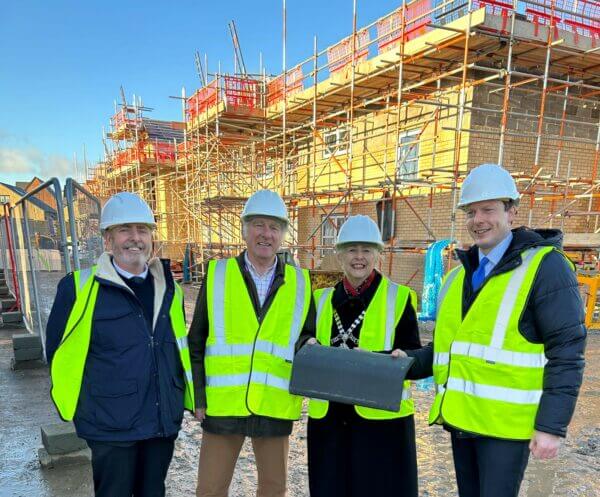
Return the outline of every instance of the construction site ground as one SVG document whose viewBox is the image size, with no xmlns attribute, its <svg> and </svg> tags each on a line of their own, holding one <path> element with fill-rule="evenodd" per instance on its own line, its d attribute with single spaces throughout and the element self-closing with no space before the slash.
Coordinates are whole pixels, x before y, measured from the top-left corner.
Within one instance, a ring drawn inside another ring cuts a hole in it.
<svg viewBox="0 0 600 497">
<path fill-rule="evenodd" d="M 59 419 L 49 397 L 49 382 L 47 368 L 33 370 L 11 371 L 10 364 L 12 353 L 11 335 L 22 330 L 0 329 L 0 497 L 89 497 L 93 495 L 91 467 L 87 465 L 42 469 L 38 463 L 37 450 L 41 445 L 40 426 L 49 423 L 57 423 Z M 589 333 L 586 355 L 587 362 L 583 386 L 573 421 L 559 457 L 550 461 L 531 461 L 526 472 L 520 497 L 600 497 L 600 424 L 597 417 L 600 412 L 600 332 Z M 437 497 L 456 495 L 449 436 L 441 427 L 427 427 L 427 412 L 433 396 L 430 381 L 418 382 L 413 391 L 417 408 L 416 425 L 420 488 L 420 496 Z M 198 454 L 202 433 L 199 423 L 186 413 L 167 480 L 167 497 L 194 495 Z M 291 439 L 289 463 L 289 497 L 308 497 L 306 459 L 306 418 L 295 425 Z M 246 442 L 240 456 L 230 491 L 231 497 L 248 497 L 255 495 L 256 479 L 253 454 L 250 445 Z M 191 319 L 196 292 L 192 287 L 186 287 L 186 312 Z M 422 339 L 424 343 L 431 339 L 431 332 L 423 327 Z M 398 482 L 398 489 L 394 495 L 401 495 L 402 482 Z"/>
</svg>

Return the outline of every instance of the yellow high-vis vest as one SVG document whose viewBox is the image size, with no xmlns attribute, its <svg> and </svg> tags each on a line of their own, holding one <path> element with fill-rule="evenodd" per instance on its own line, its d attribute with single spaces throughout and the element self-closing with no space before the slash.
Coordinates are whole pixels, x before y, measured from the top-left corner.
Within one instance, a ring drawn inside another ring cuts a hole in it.
<svg viewBox="0 0 600 497">
<path fill-rule="evenodd" d="M 465 272 L 462 266 L 455 268 L 446 275 L 438 299 L 438 312 L 434 337 L 434 356 L 433 367 L 436 395 L 429 416 L 429 423 L 444 423 L 461 430 L 492 437 L 515 440 L 529 440 L 532 435 L 539 402 L 543 389 L 543 377 L 546 360 L 543 344 L 530 343 L 519 331 L 519 321 L 524 310 L 538 270 L 545 255 L 552 251 L 553 247 L 536 247 L 522 252 L 522 264 L 513 270 L 493 276 L 483 286 L 463 319 L 462 314 L 462 300 Z"/>
<path fill-rule="evenodd" d="M 93 316 L 98 294 L 99 284 L 94 277 L 97 267 L 91 268 L 73 272 L 75 286 L 76 298 L 68 319 L 67 324 L 60 343 L 51 362 L 51 378 L 52 382 L 51 393 L 52 398 L 62 419 L 68 421 L 72 420 L 75 414 L 80 393 L 86 361 L 92 334 Z M 170 308 L 170 314 L 171 326 L 175 337 L 184 374 L 185 387 L 184 398 L 184 405 L 186 409 L 193 411 L 195 407 L 194 402 L 194 391 L 192 379 L 191 366 L 183 306 L 183 291 L 175 282 L 175 292 Z"/>
<path fill-rule="evenodd" d="M 375 351 L 392 350 L 395 335 L 396 327 L 402 316 L 406 306 L 412 304 L 416 311 L 417 300 L 415 292 L 405 286 L 396 284 L 383 276 L 379 285 L 365 313 L 360 331 L 359 342 L 360 348 L 369 351 Z M 317 305 L 317 339 L 322 346 L 330 346 L 333 318 L 333 308 L 332 304 L 333 288 L 315 290 L 315 301 Z M 410 381 L 406 380 L 403 384 L 403 390 L 402 399 L 397 412 L 383 410 L 360 406 L 355 406 L 356 412 L 363 418 L 373 420 L 383 420 L 394 419 L 408 416 L 414 413 L 414 402 L 411 397 L 410 386 Z M 309 417 L 316 419 L 322 419 L 328 413 L 329 401 L 310 398 L 309 405 Z"/>
<path fill-rule="evenodd" d="M 207 415 L 244 417 L 252 414 L 287 420 L 298 420 L 301 414 L 302 398 L 289 393 L 289 384 L 296 343 L 303 327 L 310 306 L 311 289 L 308 271 L 285 264 L 284 283 L 279 287 L 264 318 L 259 323 L 241 271 L 235 258 L 209 262 L 206 283 L 209 330 L 205 353 Z"/>
</svg>

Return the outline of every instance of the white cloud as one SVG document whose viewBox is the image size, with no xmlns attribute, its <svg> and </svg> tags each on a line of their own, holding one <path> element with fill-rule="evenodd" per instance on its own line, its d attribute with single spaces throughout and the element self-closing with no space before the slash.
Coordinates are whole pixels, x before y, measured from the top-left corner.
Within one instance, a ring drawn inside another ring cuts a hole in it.
<svg viewBox="0 0 600 497">
<path fill-rule="evenodd" d="M 39 177 L 45 179 L 56 176 L 61 177 L 67 176 L 73 174 L 73 164 L 64 156 L 53 154 L 46 154 L 40 150 L 34 147 L 16 148 L 0 147 L 0 174 L 4 173 L 30 175 Z"/>
</svg>

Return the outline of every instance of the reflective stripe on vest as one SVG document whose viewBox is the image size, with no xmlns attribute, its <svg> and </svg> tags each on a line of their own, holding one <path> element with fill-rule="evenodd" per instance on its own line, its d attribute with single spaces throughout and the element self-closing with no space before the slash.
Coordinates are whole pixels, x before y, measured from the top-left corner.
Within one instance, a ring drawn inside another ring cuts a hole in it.
<svg viewBox="0 0 600 497">
<path fill-rule="evenodd" d="M 395 307 L 399 289 L 399 285 L 392 282 L 388 281 L 386 296 L 386 320 L 385 331 L 384 350 L 391 350 L 393 345 L 393 338 L 395 333 L 396 317 Z"/>
<path fill-rule="evenodd" d="M 436 317 L 446 294 L 450 286 L 454 280 L 458 273 L 461 267 L 457 267 L 450 271 L 444 280 L 441 288 L 438 295 L 437 300 L 437 310 Z"/>
<path fill-rule="evenodd" d="M 225 275 L 227 263 L 227 259 L 221 259 L 216 262 L 215 273 L 215 283 L 213 289 L 214 295 L 213 314 L 213 327 L 216 344 L 220 345 L 225 344 L 225 338 L 224 297 L 226 288 L 225 287 Z"/>
<path fill-rule="evenodd" d="M 91 266 L 93 267 L 83 269 L 73 274 L 78 276 L 74 278 L 76 279 L 76 293 L 79 293 L 83 288 L 91 276 L 95 274 L 96 270 L 96 266 Z"/>
<path fill-rule="evenodd" d="M 518 324 L 541 261 L 552 247 L 538 247 L 522 252 L 522 264 L 512 271 L 492 276 L 481 289 L 466 315 L 462 318 L 462 289 L 464 278 L 464 268 L 460 267 L 448 274 L 444 282 L 439 302 L 433 363 L 436 394 L 430 413 L 430 422 L 445 422 L 457 428 L 484 435 L 510 439 L 528 439 L 531 435 L 538 402 L 542 394 L 543 372 L 547 360 L 543 351 L 543 345 L 530 343 L 519 333 Z"/>
<path fill-rule="evenodd" d="M 411 305 L 410 300 L 414 296 L 408 288 L 394 283 L 382 277 L 380 284 L 367 309 L 360 332 L 359 343 L 360 347 L 366 350 L 391 350 L 393 346 L 395 328 L 403 313 L 406 305 Z M 317 303 L 317 338 L 322 345 L 329 346 L 331 338 L 333 308 L 331 303 L 334 288 L 326 288 L 314 292 Z M 410 381 L 405 381 L 402 396 L 402 400 L 398 412 L 387 411 L 359 406 L 355 406 L 357 413 L 363 418 L 376 420 L 393 419 L 410 415 L 414 413 L 414 403 L 411 398 Z M 309 417 L 319 419 L 325 416 L 328 410 L 329 403 L 323 400 L 309 399 Z M 377 319 L 382 316 L 374 316 L 380 312 L 384 312 L 384 319 Z M 379 326 L 380 322 L 384 326 Z"/>
<path fill-rule="evenodd" d="M 93 278 L 96 271 L 95 267 L 74 272 L 75 294 L 75 301 L 71 310 L 61 342 L 53 358 L 51 366 L 51 377 L 52 383 L 51 396 L 62 419 L 67 421 L 72 420 L 75 414 L 81 388 L 83 377 L 93 326 L 93 316 L 100 284 Z M 191 365 L 186 335 L 187 331 L 183 310 L 182 289 L 175 283 L 175 293 L 170 308 L 171 325 L 177 344 L 184 374 L 185 391 L 184 396 L 184 406 L 190 410 L 194 409 L 194 395 L 191 371 Z"/>
<path fill-rule="evenodd" d="M 207 414 L 214 416 L 245 416 L 256 414 L 281 419 L 299 419 L 301 412 L 301 397 L 289 394 L 289 384 L 296 343 L 307 315 L 311 296 L 308 272 L 286 264 L 284 282 L 278 289 L 260 325 L 236 258 L 209 262 L 207 281 L 207 301 L 209 313 L 209 334 L 206 345 L 205 360 L 207 395 Z"/>
<path fill-rule="evenodd" d="M 184 407 L 193 412 L 195 409 L 195 396 L 193 383 L 191 361 L 187 336 L 188 330 L 185 322 L 183 294 L 182 288 L 174 281 L 175 289 L 174 296 L 170 308 L 170 317 L 171 325 L 175 338 L 184 375 L 185 390 L 184 393 Z"/>
<path fill-rule="evenodd" d="M 446 386 L 446 390 L 452 390 L 471 395 L 476 397 L 494 400 L 498 400 L 510 403 L 525 404 L 537 404 L 542 394 L 542 390 L 523 390 L 506 387 L 502 387 L 475 383 L 451 377 L 449 378 Z"/>
<path fill-rule="evenodd" d="M 305 280 L 302 270 L 294 267 L 296 274 L 296 296 L 293 311 L 292 326 L 287 347 L 282 347 L 274 343 L 259 339 L 253 344 L 225 344 L 225 335 L 224 300 L 226 281 L 224 268 L 228 260 L 218 260 L 215 272 L 215 278 L 214 282 L 215 288 L 214 298 L 213 315 L 216 344 L 206 346 L 206 356 L 230 356 L 251 354 L 255 350 L 276 356 L 287 361 L 293 361 L 295 345 L 302 330 L 304 308 Z"/>
<path fill-rule="evenodd" d="M 331 293 L 335 290 L 331 287 L 322 290 L 320 297 L 318 300 L 318 304 L 316 314 L 316 322 L 319 323 L 322 316 L 323 311 L 324 307 L 331 297 Z M 315 293 L 317 296 L 319 291 L 317 290 Z"/>
</svg>

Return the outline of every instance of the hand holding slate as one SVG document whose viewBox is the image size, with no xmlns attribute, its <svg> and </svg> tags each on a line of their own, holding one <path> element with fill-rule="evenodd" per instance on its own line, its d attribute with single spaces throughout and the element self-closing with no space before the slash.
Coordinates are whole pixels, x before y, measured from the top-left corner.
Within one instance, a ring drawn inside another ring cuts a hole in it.
<svg viewBox="0 0 600 497">
<path fill-rule="evenodd" d="M 365 351 L 358 353 L 354 350 L 330 347 L 306 345 L 297 353 L 294 360 L 290 385 L 290 393 L 313 398 L 392 411 L 398 411 L 402 398 L 403 382 L 414 358 L 402 357 L 393 357 L 389 355 Z"/>
</svg>

